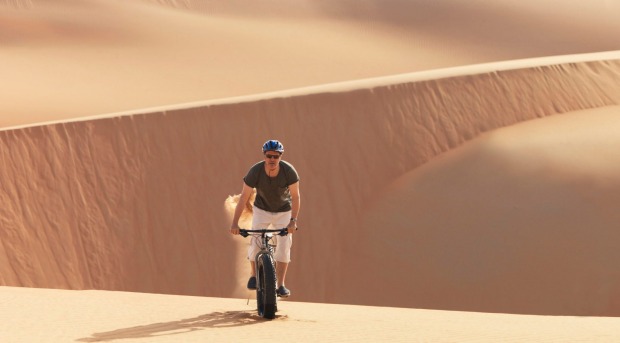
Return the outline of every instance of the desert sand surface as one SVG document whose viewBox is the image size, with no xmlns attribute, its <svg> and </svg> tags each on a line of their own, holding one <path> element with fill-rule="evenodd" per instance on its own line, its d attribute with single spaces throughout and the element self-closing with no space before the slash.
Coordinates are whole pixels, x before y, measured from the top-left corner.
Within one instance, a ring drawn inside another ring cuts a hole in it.
<svg viewBox="0 0 620 343">
<path fill-rule="evenodd" d="M 4 309 L 0 322 L 15 341 L 110 341 L 131 338 L 148 341 L 243 340 L 266 326 L 312 339 L 342 340 L 465 341 L 615 341 L 618 336 L 616 317 L 620 315 L 620 274 L 618 270 L 620 159 L 620 41 L 619 3 L 605 1 L 548 3 L 500 1 L 384 1 L 257 1 L 245 7 L 241 1 L 31 1 L 0 1 L 0 98 L 0 286 Z M 287 284 L 294 296 L 281 307 L 281 317 L 268 323 L 255 317 L 245 284 L 249 272 L 245 255 L 247 240 L 229 235 L 228 197 L 239 193 L 246 170 L 262 158 L 260 147 L 269 137 L 282 140 L 286 148 L 284 159 L 294 164 L 301 176 L 302 208 Z"/>
<path fill-rule="evenodd" d="M 534 119 L 537 124 L 555 116 L 578 123 L 552 133 L 565 140 L 584 122 L 562 113 L 584 110 L 610 112 L 608 121 L 597 124 L 612 127 L 620 98 L 620 62 L 614 60 L 576 63 L 502 71 L 376 87 L 180 109 L 150 113 L 5 130 L 0 133 L 0 157 L 6 162 L 1 175 L 6 182 L 1 192 L 3 229 L 2 282 L 11 286 L 114 290 L 226 297 L 243 296 L 247 275 L 244 239 L 232 239 L 226 230 L 230 223 L 224 209 L 224 199 L 240 191 L 245 170 L 259 158 L 264 137 L 279 137 L 289 149 L 285 158 L 294 164 L 304 179 L 305 192 L 302 242 L 294 250 L 289 282 L 299 301 L 517 313 L 568 315 L 617 315 L 617 279 L 614 264 L 603 263 L 596 284 L 586 284 L 593 267 L 587 263 L 550 271 L 549 284 L 528 292 L 503 290 L 507 280 L 527 280 L 537 273 L 537 262 L 559 260 L 568 246 L 586 256 L 616 256 L 613 247 L 582 239 L 577 232 L 562 245 L 553 244 L 529 263 L 493 255 L 478 255 L 482 249 L 462 249 L 450 255 L 445 248 L 460 243 L 445 231 L 433 241 L 437 248 L 422 260 L 411 258 L 420 235 L 432 234 L 433 226 L 425 226 L 422 218 L 410 218 L 415 202 L 409 210 L 389 215 L 378 201 L 399 178 L 484 133 Z M 590 201 L 572 201 L 558 211 L 554 201 L 542 206 L 525 196 L 491 199 L 498 206 L 518 206 L 522 211 L 502 212 L 517 217 L 535 212 L 550 225 L 539 225 L 541 238 L 563 229 L 557 219 L 578 212 L 590 233 L 614 236 L 615 211 L 599 212 L 598 204 L 614 207 L 614 158 L 609 162 L 592 164 L 585 177 L 566 183 L 562 199 L 577 195 L 586 184 L 602 179 L 607 193 L 591 192 Z M 569 150 L 572 159 L 598 158 L 593 152 L 615 150 L 617 140 L 603 140 L 597 129 L 579 133 L 593 138 L 581 139 L 592 147 Z M 492 278 L 451 281 L 454 276 L 463 277 L 461 262 L 478 272 L 477 260 L 492 259 L 492 268 L 503 270 L 503 284 Z M 443 229 L 459 231 L 473 241 L 484 241 L 499 224 L 479 218 L 466 226 L 460 224 Z M 562 150 L 542 147 L 553 140 L 533 139 L 532 158 L 546 161 L 552 166 L 539 170 L 541 181 L 553 178 L 565 162 L 534 154 Z M 428 210 L 444 220 L 457 197 L 447 197 Z M 506 241 L 525 238 L 518 221 L 498 227 L 508 234 Z M 411 296 L 399 298 L 382 291 L 386 285 L 396 290 L 409 289 Z M 420 280 L 444 275 L 445 287 L 421 284 Z M 408 270 L 422 264 L 427 274 L 402 275 L 391 271 Z M 571 271 L 584 273 L 571 279 L 571 292 L 559 292 Z M 397 238 L 388 226 L 396 219 L 403 230 Z M 327 155 L 309 141 L 338 148 Z M 474 197 L 482 194 L 475 186 L 463 197 Z M 447 256 L 456 256 L 458 264 L 445 263 Z M 600 293 L 599 303 L 585 301 Z M 489 298 L 484 294 L 501 294 L 503 298 Z M 455 212 L 455 224 L 465 220 Z M 504 168 L 513 168 L 509 158 Z M 592 286 L 602 292 L 591 294 Z M 521 141 L 532 140 L 526 133 Z M 495 163 L 492 157 L 483 163 Z"/>
<path fill-rule="evenodd" d="M 620 147 L 620 106 L 574 112 L 526 122 L 493 131 L 459 147 L 398 178 L 376 198 L 361 222 L 368 239 L 381 244 L 392 237 L 403 237 L 386 252 L 371 259 L 417 276 L 408 282 L 391 275 L 389 269 L 376 276 L 389 284 L 394 292 L 407 293 L 411 303 L 426 308 L 444 308 L 495 311 L 499 308 L 518 313 L 563 313 L 618 316 L 620 305 L 620 275 L 610 262 L 620 260 L 620 253 L 614 245 L 620 238 L 618 205 L 620 201 L 620 157 L 617 152 Z M 376 290 L 387 304 L 390 295 L 380 292 L 381 285 Z"/>
<path fill-rule="evenodd" d="M 273 342 L 276 336 L 283 341 L 372 342 L 551 342 L 613 342 L 620 340 L 620 318 L 517 315 L 362 306 L 293 302 L 282 302 L 276 318 L 270 321 L 260 318 L 246 299 L 233 299 L 103 291 L 75 291 L 0 287 L 0 305 L 14 310 L 0 314 L 0 326 L 3 342 L 11 343 L 34 342 Z"/>
</svg>

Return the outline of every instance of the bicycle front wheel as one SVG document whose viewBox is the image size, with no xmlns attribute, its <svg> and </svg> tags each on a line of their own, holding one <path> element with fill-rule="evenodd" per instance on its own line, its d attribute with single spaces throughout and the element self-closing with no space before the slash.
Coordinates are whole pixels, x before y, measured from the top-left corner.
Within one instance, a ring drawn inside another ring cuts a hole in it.
<svg viewBox="0 0 620 343">
<path fill-rule="evenodd" d="M 257 307 L 259 315 L 267 319 L 274 319 L 277 306 L 276 289 L 276 273 L 272 259 L 268 254 L 263 254 L 258 258 L 257 273 L 258 280 L 257 295 Z"/>
</svg>

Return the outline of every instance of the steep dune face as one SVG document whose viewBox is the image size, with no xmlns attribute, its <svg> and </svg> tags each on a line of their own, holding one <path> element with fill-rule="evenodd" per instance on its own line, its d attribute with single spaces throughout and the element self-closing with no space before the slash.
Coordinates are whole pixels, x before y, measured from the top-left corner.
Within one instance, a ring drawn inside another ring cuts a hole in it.
<svg viewBox="0 0 620 343">
<path fill-rule="evenodd" d="M 295 164 L 302 178 L 303 209 L 293 251 L 293 263 L 287 283 L 294 289 L 296 300 L 306 301 L 447 308 L 481 309 L 462 299 L 447 299 L 441 291 L 424 298 L 417 296 L 388 297 L 385 288 L 401 290 L 426 274 L 410 273 L 410 256 L 399 249 L 420 244 L 417 236 L 395 235 L 385 240 L 381 233 L 392 233 L 385 215 L 405 226 L 412 222 L 409 208 L 395 214 L 375 204 L 376 197 L 397 178 L 482 133 L 527 120 L 575 110 L 620 104 L 620 61 L 601 61 L 504 71 L 329 93 L 322 93 L 222 104 L 137 115 L 3 131 L 0 136 L 0 155 L 3 161 L 2 178 L 0 219 L 4 225 L 0 269 L 3 284 L 20 286 L 106 289 L 219 296 L 247 296 L 242 284 L 248 272 L 243 239 L 230 237 L 223 202 L 231 194 L 238 193 L 248 167 L 261 158 L 260 147 L 266 138 L 276 137 L 286 144 L 285 159 Z M 540 308 L 517 307 L 514 299 L 488 303 L 483 309 L 493 311 L 583 312 L 562 307 L 556 301 Z M 486 282 L 464 272 L 457 276 L 473 284 Z M 455 277 L 433 284 L 438 289 L 451 286 Z M 613 221 L 613 214 L 593 212 L 583 216 L 598 215 Z M 437 249 L 428 259 L 441 259 L 445 251 Z M 611 313 L 593 305 L 584 311 Z M 482 235 L 491 230 L 483 225 L 475 231 Z M 516 260 L 512 268 L 525 268 Z M 384 259 L 395 254 L 399 261 Z M 449 275 L 458 268 L 444 270 Z"/>
<path fill-rule="evenodd" d="M 6 205 L 2 210 L 3 235 L 2 240 L 2 284 L 37 287 L 117 289 L 167 293 L 228 295 L 234 283 L 235 261 L 228 252 L 236 250 L 232 242 L 221 238 L 221 228 L 226 224 L 222 218 L 220 201 L 226 194 L 217 184 L 221 182 L 217 167 L 205 168 L 204 165 L 217 165 L 225 154 L 208 153 L 203 150 L 211 136 L 188 134 L 187 127 L 201 128 L 206 124 L 154 113 L 150 117 L 138 116 L 96 121 L 54 125 L 2 132 L 3 179 L 1 196 Z"/>
</svg>

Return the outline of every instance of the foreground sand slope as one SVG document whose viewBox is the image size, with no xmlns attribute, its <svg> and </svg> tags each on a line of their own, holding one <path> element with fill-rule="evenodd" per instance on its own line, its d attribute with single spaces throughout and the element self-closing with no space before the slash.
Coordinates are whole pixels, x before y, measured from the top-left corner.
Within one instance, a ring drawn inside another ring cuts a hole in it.
<svg viewBox="0 0 620 343">
<path fill-rule="evenodd" d="M 543 4 L 538 1 L 468 1 L 453 0 L 437 2 L 415 0 L 345 1 L 269 0 L 251 1 L 167 1 L 178 8 L 160 6 L 164 1 L 116 0 L 5 0 L 0 2 L 0 76 L 0 127 L 58 119 L 72 118 L 165 105 L 274 91 L 306 86 L 470 64 L 525 58 L 616 50 L 620 49 L 619 3 L 605 0 L 577 1 Z"/>
<path fill-rule="evenodd" d="M 257 316 L 253 308 L 255 302 L 242 299 L 229 299 L 97 291 L 70 291 L 1 287 L 0 292 L 0 304 L 3 309 L 0 319 L 0 329 L 4 343 L 41 342 L 245 342 L 272 342 L 275 337 L 282 337 L 285 341 L 308 342 L 324 341 L 333 342 L 351 341 L 360 342 L 388 341 L 393 342 L 495 342 L 502 341 L 553 342 L 564 341 L 611 342 L 620 340 L 620 318 L 590 318 L 535 316 L 423 310 L 378 307 L 282 302 L 276 319 L 268 322 Z"/>
<path fill-rule="evenodd" d="M 222 203 L 230 194 L 239 193 L 242 177 L 250 165 L 261 158 L 260 147 L 268 136 L 284 140 L 287 148 L 286 159 L 294 163 L 302 176 L 304 193 L 303 229 L 299 234 L 292 257 L 295 264 L 288 281 L 296 300 L 540 314 L 618 315 L 620 309 L 614 301 L 617 278 L 607 273 L 616 268 L 614 260 L 597 259 L 603 277 L 592 280 L 607 288 L 602 300 L 588 303 L 590 287 L 572 289 L 580 306 L 566 306 L 568 292 L 557 292 L 557 288 L 581 286 L 567 285 L 565 277 L 550 278 L 546 287 L 523 290 L 530 301 L 519 302 L 524 293 L 502 292 L 503 297 L 471 302 L 468 294 L 481 294 L 486 289 L 494 290 L 495 280 L 479 279 L 475 271 L 461 268 L 459 264 L 444 263 L 447 249 L 428 250 L 426 269 L 448 278 L 430 278 L 415 265 L 422 260 L 412 258 L 409 248 L 421 243 L 412 228 L 424 229 L 409 215 L 416 205 L 394 212 L 372 207 L 381 192 L 403 175 L 486 131 L 553 114 L 620 104 L 620 61 L 576 62 L 330 91 L 328 87 L 314 93 L 239 101 L 212 103 L 143 114 L 0 131 L 0 157 L 3 161 L 0 218 L 3 228 L 0 249 L 0 276 L 4 285 L 242 297 L 247 274 L 242 238 L 231 239 Z M 564 213 L 581 213 L 582 219 L 598 217 L 592 230 L 601 237 L 611 237 L 616 212 L 600 213 L 596 206 L 583 207 L 583 202 L 571 202 L 561 212 L 541 211 L 541 216 L 550 223 L 540 233 L 542 238 L 560 230 Z M 469 227 L 445 226 L 446 230 L 467 230 L 458 232 L 483 247 L 490 245 L 487 234 L 497 223 L 474 219 Z M 507 280 L 534 275 L 527 268 L 536 268 L 539 259 L 502 261 L 496 267 L 503 268 Z M 457 257 L 467 265 L 496 258 L 494 250 L 461 250 Z M 576 237 L 569 242 L 586 257 L 609 247 Z M 607 168 L 590 169 L 591 174 L 581 181 L 597 180 L 603 175 L 615 184 L 618 173 L 608 173 Z M 432 209 L 440 219 L 454 206 L 449 197 Z M 566 270 L 585 273 L 574 276 L 577 280 L 587 280 L 591 268 L 590 263 Z M 433 293 L 419 293 L 420 279 L 436 280 Z M 490 186 L 479 183 L 461 196 L 475 201 L 479 189 Z M 566 245 L 544 246 L 549 256 L 565 251 Z M 523 232 L 514 226 L 504 240 L 515 240 Z M 529 195 L 513 205 L 532 209 Z M 389 289 L 413 291 L 397 298 L 384 290 Z M 456 236 L 446 235 L 440 237 L 451 248 Z M 404 228 L 395 235 L 389 227 Z M 473 283 L 478 293 L 467 293 Z M 530 138 L 512 138 L 514 144 Z M 376 234 L 385 233 L 377 245 Z M 592 141 L 593 147 L 606 142 Z"/>
</svg>

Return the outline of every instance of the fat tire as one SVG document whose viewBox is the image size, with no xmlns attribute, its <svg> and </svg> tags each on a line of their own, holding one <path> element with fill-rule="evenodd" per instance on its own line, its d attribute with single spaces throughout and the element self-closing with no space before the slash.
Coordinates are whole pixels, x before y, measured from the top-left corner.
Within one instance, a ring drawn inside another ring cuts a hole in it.
<svg viewBox="0 0 620 343">
<path fill-rule="evenodd" d="M 257 276 L 259 277 L 257 291 L 257 309 L 260 316 L 267 319 L 271 319 L 275 318 L 275 313 L 277 310 L 276 283 L 276 273 L 272 259 L 268 254 L 259 255 L 257 269 Z"/>
</svg>

